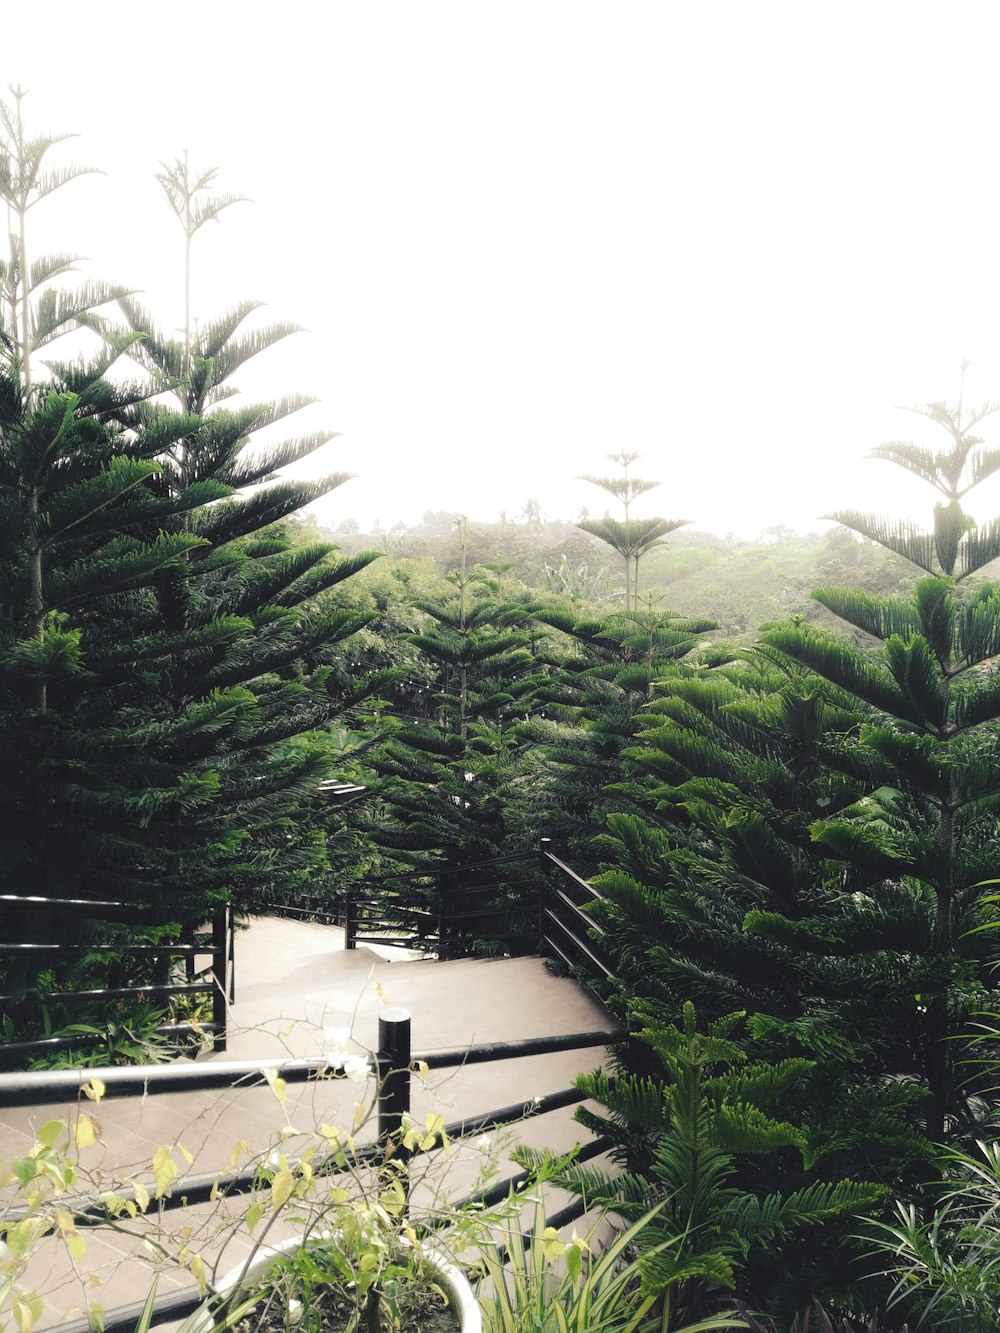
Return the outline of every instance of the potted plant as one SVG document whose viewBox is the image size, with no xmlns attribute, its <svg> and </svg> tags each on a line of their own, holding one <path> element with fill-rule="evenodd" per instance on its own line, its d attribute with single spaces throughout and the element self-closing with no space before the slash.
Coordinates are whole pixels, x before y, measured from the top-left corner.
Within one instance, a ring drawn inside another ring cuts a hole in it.
<svg viewBox="0 0 1000 1333">
<path fill-rule="evenodd" d="M 85 1162 L 100 1136 L 99 1122 L 81 1105 L 65 1119 L 44 1122 L 26 1156 L 0 1164 L 0 1185 L 7 1185 L 7 1215 L 0 1223 L 0 1328 L 10 1324 L 25 1333 L 42 1319 L 50 1294 L 36 1276 L 48 1268 L 39 1253 L 45 1245 L 65 1246 L 80 1277 L 88 1315 L 95 1327 L 102 1326 L 105 1312 L 86 1289 L 87 1232 L 78 1228 L 75 1211 L 102 1209 L 101 1226 L 142 1242 L 140 1254 L 158 1271 L 182 1267 L 195 1277 L 207 1301 L 186 1323 L 186 1333 L 237 1327 L 253 1303 L 259 1307 L 245 1328 L 362 1330 L 366 1333 L 420 1330 L 409 1295 L 415 1291 L 427 1312 L 448 1307 L 456 1313 L 450 1324 L 425 1326 L 478 1333 L 481 1325 L 472 1290 L 449 1255 L 479 1223 L 476 1214 L 449 1209 L 444 1186 L 453 1158 L 440 1115 L 429 1114 L 422 1124 L 406 1119 L 395 1134 L 363 1150 L 355 1141 L 374 1112 L 378 1092 L 368 1059 L 351 1056 L 332 1065 L 328 1077 L 368 1082 L 372 1095 L 356 1103 L 350 1130 L 322 1122 L 302 1131 L 288 1121 L 283 1080 L 269 1068 L 262 1070 L 281 1108 L 283 1122 L 248 1160 L 242 1139 L 219 1167 L 220 1179 L 240 1161 L 254 1176 L 250 1193 L 215 1192 L 208 1210 L 163 1210 L 157 1205 L 181 1183 L 182 1159 L 192 1160 L 181 1140 L 158 1147 L 147 1164 L 111 1170 Z M 483 1135 L 471 1148 L 478 1189 L 494 1169 L 493 1147 Z M 250 1258 L 232 1268 L 230 1241 L 251 1241 Z M 310 1322 L 328 1303 L 340 1306 L 340 1324 Z M 93 1103 L 103 1098 L 104 1086 L 96 1077 L 83 1088 Z M 452 1222 L 448 1240 L 427 1240 L 431 1227 Z M 410 1218 L 410 1190 L 420 1189 L 423 1206 Z M 259 1297 L 265 1277 L 271 1294 Z M 336 1287 L 340 1301 L 326 1298 Z M 290 1224 L 298 1234 L 283 1238 Z"/>
<path fill-rule="evenodd" d="M 409 1119 L 383 1145 L 375 1163 L 356 1151 L 354 1134 L 366 1118 L 365 1108 L 358 1103 L 353 1133 L 325 1124 L 303 1136 L 308 1144 L 294 1159 L 286 1157 L 280 1143 L 259 1160 L 259 1182 L 252 1195 L 226 1204 L 233 1214 L 228 1225 L 255 1238 L 249 1257 L 212 1281 L 212 1295 L 190 1321 L 184 1333 L 212 1333 L 220 1327 L 233 1327 L 244 1333 L 398 1333 L 480 1333 L 482 1324 L 474 1293 L 453 1255 L 482 1235 L 482 1214 L 448 1207 L 441 1177 L 448 1172 L 452 1158 L 441 1116 L 431 1113 L 421 1125 Z M 492 1171 L 495 1155 L 485 1135 L 475 1143 L 477 1188 Z M 271 1231 L 278 1221 L 296 1223 L 298 1233 L 272 1244 Z M 409 1195 L 418 1189 L 427 1203 L 411 1214 Z M 233 1319 L 233 1310 L 251 1301 L 254 1309 L 241 1321 Z"/>
<path fill-rule="evenodd" d="M 221 1184 L 208 1211 L 162 1209 L 157 1202 L 183 1188 L 183 1160 L 192 1161 L 181 1140 L 158 1146 L 146 1166 L 131 1166 L 122 1173 L 85 1165 L 101 1129 L 84 1102 L 68 1119 L 44 1122 L 30 1151 L 0 1173 L 23 1207 L 0 1232 L 0 1321 L 26 1331 L 41 1319 L 47 1293 L 28 1288 L 27 1262 L 43 1243 L 63 1244 L 83 1279 L 87 1234 L 78 1228 L 74 1209 L 104 1209 L 103 1226 L 139 1240 L 157 1270 L 182 1267 L 195 1276 L 206 1301 L 187 1322 L 182 1333 L 333 1333 L 454 1333 L 480 1333 L 485 1324 L 472 1290 L 454 1257 L 472 1253 L 481 1276 L 487 1333 L 519 1333 L 550 1327 L 589 1333 L 647 1329 L 658 1314 L 657 1302 L 641 1289 L 633 1262 L 636 1227 L 601 1246 L 592 1234 L 563 1241 L 546 1222 L 538 1188 L 562 1160 L 535 1171 L 532 1186 L 489 1209 L 451 1206 L 448 1191 L 459 1155 L 448 1142 L 441 1116 L 430 1113 L 421 1124 L 407 1118 L 389 1138 L 361 1149 L 356 1142 L 373 1113 L 378 1093 L 369 1059 L 340 1050 L 332 1053 L 329 1077 L 367 1082 L 371 1096 L 355 1103 L 350 1130 L 321 1122 L 301 1131 L 289 1119 L 284 1081 L 271 1067 L 263 1068 L 282 1115 L 268 1142 L 248 1158 L 242 1140 L 220 1167 L 220 1177 L 239 1162 L 253 1175 L 250 1193 L 227 1193 Z M 483 1135 L 461 1147 L 474 1166 L 473 1196 L 481 1192 L 497 1170 L 498 1146 Z M 250 1256 L 234 1267 L 230 1242 L 250 1242 Z M 104 1086 L 96 1076 L 83 1089 L 94 1104 L 103 1098 Z M 104 1312 L 88 1296 L 87 1313 L 100 1328 Z M 535 1207 L 535 1223 L 524 1237 L 524 1207 Z M 136 1333 L 149 1326 L 154 1310 L 152 1295 Z M 695 1325 L 697 1329 L 735 1326 L 724 1318 Z"/>
<path fill-rule="evenodd" d="M 361 1240 L 361 1227 L 351 1240 L 342 1233 L 290 1238 L 230 1270 L 215 1283 L 215 1295 L 184 1325 L 184 1333 L 214 1333 L 225 1326 L 252 1333 L 333 1333 L 385 1333 L 398 1330 L 417 1333 L 482 1333 L 480 1310 L 469 1281 L 444 1247 L 431 1241 L 383 1249 L 374 1232 Z"/>
</svg>

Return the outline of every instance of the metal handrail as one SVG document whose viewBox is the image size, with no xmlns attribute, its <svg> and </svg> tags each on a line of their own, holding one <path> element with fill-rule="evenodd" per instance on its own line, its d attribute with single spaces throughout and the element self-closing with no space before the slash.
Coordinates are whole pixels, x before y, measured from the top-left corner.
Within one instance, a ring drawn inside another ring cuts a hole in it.
<svg viewBox="0 0 1000 1333">
<path fill-rule="evenodd" d="M 569 866 L 554 854 L 550 849 L 551 839 L 542 838 L 541 856 L 544 861 L 550 864 L 578 887 L 582 889 L 594 900 L 602 900 L 603 896 L 591 883 L 579 875 Z"/>
<path fill-rule="evenodd" d="M 138 991 L 144 996 L 163 996 L 204 994 L 213 989 L 213 982 L 198 983 L 180 983 L 149 985 L 137 987 L 99 988 L 83 990 L 53 991 L 34 991 L 0 994 L 0 1004 L 11 1004 L 51 1003 L 59 1001 L 95 1000 L 109 1000 L 134 997 Z"/>
<path fill-rule="evenodd" d="M 151 995 L 210 993 L 212 997 L 212 1019 L 199 1027 L 213 1035 L 213 1048 L 217 1053 L 226 1050 L 228 1004 L 234 1000 L 234 943 L 230 908 L 221 903 L 211 911 L 211 941 L 195 943 L 68 943 L 62 944 L 23 942 L 0 943 L 0 954 L 25 958 L 40 958 L 51 955 L 76 956 L 110 949 L 124 956 L 153 958 L 178 957 L 185 960 L 189 981 L 174 985 L 154 984 L 60 992 L 13 994 L 0 997 L 5 1004 L 53 1003 L 89 999 L 138 998 Z M 103 900 L 47 899 L 37 896 L 0 894 L 0 902 L 78 910 L 100 911 L 104 915 L 114 912 L 137 918 L 155 910 L 151 904 L 133 904 Z M 13 1043 L 0 1041 L 0 1057 L 44 1049 L 63 1049 L 70 1041 L 74 1047 L 100 1040 L 100 1033 Z M 210 956 L 212 966 L 198 974 L 208 978 L 195 985 L 195 967 L 198 956 Z M 178 1032 L 187 1025 L 164 1025 Z M 57 1048 L 52 1042 L 64 1043 Z"/>
<path fill-rule="evenodd" d="M 76 1101 L 97 1078 L 104 1086 L 103 1097 L 150 1096 L 165 1093 L 215 1090 L 237 1087 L 266 1086 L 268 1069 L 290 1084 L 319 1076 L 330 1067 L 326 1059 L 292 1060 L 277 1057 L 264 1059 L 204 1063 L 78 1067 L 62 1070 L 0 1073 L 0 1107 Z"/>
<path fill-rule="evenodd" d="M 76 1050 L 101 1040 L 104 1034 L 99 1032 L 56 1037 L 49 1037 L 7 1042 L 0 1045 L 0 1060 L 15 1056 Z M 203 1023 L 184 1023 L 160 1024 L 151 1030 L 155 1035 L 177 1038 L 216 1035 L 217 1029 L 215 1022 L 208 1021 Z"/>
<path fill-rule="evenodd" d="M 91 911 L 98 909 L 109 909 L 113 911 L 124 911 L 130 914 L 158 910 L 152 903 L 126 903 L 116 900 L 46 898 L 40 895 L 0 894 L 0 903 L 18 903 L 34 905 L 47 908 L 58 907 Z"/>
<path fill-rule="evenodd" d="M 525 851 L 527 852 L 505 854 L 489 858 L 484 858 L 474 862 L 450 863 L 447 868 L 452 872 L 458 871 L 467 872 L 479 869 L 489 868 L 503 864 L 516 864 L 522 861 L 536 860 L 538 855 L 537 851 Z"/>
<path fill-rule="evenodd" d="M 439 959 L 460 955 L 472 935 L 458 933 L 472 923 L 504 918 L 519 912 L 536 914 L 537 922 L 530 930 L 489 932 L 487 938 L 496 945 L 535 939 L 538 953 L 554 955 L 570 967 L 581 967 L 603 982 L 615 980 L 612 965 L 594 942 L 607 933 L 588 914 L 586 907 L 603 899 L 599 891 L 552 851 L 550 838 L 541 838 L 538 850 L 482 859 L 468 863 L 443 862 L 438 873 L 438 903 L 415 904 L 411 901 L 387 907 L 385 890 L 366 899 L 356 894 L 345 897 L 345 948 L 352 949 L 359 943 L 411 943 L 425 949 L 436 949 Z M 458 880 L 481 870 L 520 866 L 532 862 L 540 868 L 543 876 L 537 894 L 519 902 L 506 900 L 483 907 L 458 908 L 460 900 L 520 890 L 534 883 L 531 878 L 495 879 L 482 883 L 463 883 Z M 423 928 L 408 939 L 403 932 L 415 921 L 427 927 L 436 915 L 436 931 Z M 422 871 L 394 877 L 395 882 L 416 877 L 428 880 L 432 872 Z M 420 885 L 422 897 L 431 899 L 432 885 Z"/>
<path fill-rule="evenodd" d="M 189 956 L 210 952 L 209 948 L 200 945 L 180 944 L 131 943 L 126 945 L 121 942 L 97 942 L 80 944 L 66 943 L 43 943 L 22 942 L 18 943 L 0 943 L 0 953 L 17 955 L 22 952 L 30 956 L 45 954 L 83 954 L 110 951 L 131 955 L 161 956 L 166 955 Z M 136 990 L 145 990 L 141 985 Z"/>
<path fill-rule="evenodd" d="M 77 1100 L 100 1078 L 106 1098 L 180 1091 L 197 1092 L 211 1089 L 265 1087 L 275 1075 L 291 1083 L 323 1078 L 333 1072 L 325 1059 L 292 1060 L 280 1058 L 210 1064 L 99 1067 L 29 1073 L 0 1074 L 0 1107 Z M 410 1047 L 410 1017 L 407 1011 L 389 1008 L 380 1014 L 376 1063 L 380 1078 L 377 1141 L 355 1151 L 355 1162 L 378 1160 L 388 1137 L 409 1114 L 411 1070 L 419 1063 L 438 1069 L 614 1044 L 628 1039 L 627 1029 L 597 1030 L 412 1053 Z M 444 1126 L 449 1140 L 462 1138 L 583 1101 L 585 1096 L 575 1087 L 506 1106 Z M 247 1192 L 260 1182 L 256 1170 L 224 1174 L 208 1173 L 180 1178 L 158 1204 L 162 1207 L 189 1205 L 223 1194 Z M 200 1300 L 196 1293 L 164 1293 L 155 1303 L 154 1323 L 180 1317 L 196 1308 Z M 143 1307 L 131 1305 L 106 1312 L 105 1333 L 130 1333 Z M 100 1225 L 99 1200 L 83 1198 L 63 1201 L 80 1224 Z M 85 1333 L 86 1322 L 77 1320 L 62 1326 L 70 1333 Z M 505 1187 L 514 1189 L 520 1177 L 512 1177 Z M 314 1170 L 323 1166 L 314 1160 Z"/>
<path fill-rule="evenodd" d="M 506 1042 L 485 1043 L 473 1046 L 432 1051 L 413 1057 L 431 1069 L 443 1069 L 501 1060 L 616 1044 L 628 1038 L 628 1030 L 623 1027 L 610 1030 L 596 1030 Z"/>
<path fill-rule="evenodd" d="M 400 1128 L 410 1113 L 411 1071 L 418 1062 L 437 1069 L 613 1043 L 628 1037 L 627 1030 L 595 1031 L 501 1043 L 485 1043 L 456 1050 L 436 1050 L 414 1055 L 410 1048 L 410 1016 L 407 1010 L 388 1008 L 380 1016 L 376 1064 L 379 1072 L 378 1135 L 374 1143 L 355 1149 L 346 1167 L 340 1154 L 331 1153 L 310 1163 L 315 1172 L 334 1174 L 382 1159 L 389 1136 Z M 265 1069 L 291 1083 L 325 1075 L 331 1067 L 323 1060 L 270 1059 L 174 1068 L 162 1066 L 96 1068 L 0 1076 L 0 1105 L 35 1104 L 59 1099 L 70 1092 L 78 1095 L 98 1077 L 104 1085 L 104 1097 L 176 1091 L 178 1082 L 191 1091 L 212 1087 L 267 1086 Z M 521 1120 L 583 1102 L 586 1096 L 575 1086 L 541 1097 L 495 1109 L 445 1125 L 443 1135 L 451 1141 L 495 1130 Z M 225 1195 L 249 1192 L 261 1182 L 257 1169 L 226 1173 L 201 1173 L 180 1178 L 158 1202 L 159 1208 L 188 1207 Z M 201 1304 L 203 1298 L 196 1291 L 159 1294 L 154 1304 L 153 1324 L 187 1316 Z M 76 1226 L 98 1226 L 107 1220 L 100 1199 L 92 1196 L 65 1197 L 60 1201 Z M 106 1311 L 103 1326 L 106 1333 L 131 1333 L 144 1305 L 135 1303 Z M 465 1200 L 463 1204 L 489 1205 L 525 1183 L 525 1172 L 495 1184 L 489 1191 Z M 90 1325 L 83 1318 L 61 1324 L 68 1333 L 86 1333 Z M 583 1161 L 607 1149 L 604 1140 L 597 1140 L 581 1152 Z M 26 1215 L 26 1207 L 6 1212 L 1 1219 L 11 1225 Z M 417 1147 L 412 1155 L 432 1151 Z"/>
</svg>

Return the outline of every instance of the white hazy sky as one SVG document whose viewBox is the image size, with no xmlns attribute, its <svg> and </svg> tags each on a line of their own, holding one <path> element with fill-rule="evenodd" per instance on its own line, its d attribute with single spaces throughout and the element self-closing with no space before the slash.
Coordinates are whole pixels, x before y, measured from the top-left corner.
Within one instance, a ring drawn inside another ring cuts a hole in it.
<svg viewBox="0 0 1000 1333">
<path fill-rule="evenodd" d="M 255 397 L 303 390 L 323 400 L 301 423 L 341 431 L 321 465 L 358 474 L 317 508 L 323 520 L 417 521 L 426 509 L 451 509 L 490 521 L 535 499 L 550 518 L 603 512 L 605 498 L 576 475 L 608 472 L 607 453 L 640 450 L 639 475 L 664 481 L 640 512 L 691 518 L 698 528 L 752 535 L 775 523 L 815 530 L 818 516 L 840 506 L 927 514 L 931 498 L 886 464 L 862 461 L 869 447 L 891 438 L 935 438 L 893 407 L 958 396 L 958 362 L 968 357 L 967 401 L 1000 398 L 997 55 L 1000 9 L 992 0 L 615 0 L 268 0 L 176 0 L 156 6 L 131 0 L 35 0 L 4 12 L 0 77 L 31 90 L 24 107 L 30 128 L 76 132 L 67 155 L 107 173 L 67 187 L 45 207 L 53 244 L 88 255 L 91 271 L 139 287 L 164 326 L 181 322 L 181 238 L 152 174 L 187 148 L 193 165 L 219 167 L 218 188 L 253 198 L 201 235 L 194 257 L 194 310 L 206 319 L 248 296 L 309 330 L 247 367 L 238 383 Z M 986 489 L 971 509 L 980 519 L 1000 510 Z"/>
</svg>

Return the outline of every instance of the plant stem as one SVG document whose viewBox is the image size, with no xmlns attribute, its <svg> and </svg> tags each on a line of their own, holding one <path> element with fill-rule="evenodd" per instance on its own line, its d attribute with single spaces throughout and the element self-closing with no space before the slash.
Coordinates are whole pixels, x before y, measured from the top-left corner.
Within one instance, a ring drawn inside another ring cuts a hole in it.
<svg viewBox="0 0 1000 1333">
<path fill-rule="evenodd" d="M 367 1333 L 381 1333 L 381 1320 L 380 1313 L 381 1295 L 377 1284 L 369 1288 L 365 1300 L 365 1322 Z"/>
</svg>

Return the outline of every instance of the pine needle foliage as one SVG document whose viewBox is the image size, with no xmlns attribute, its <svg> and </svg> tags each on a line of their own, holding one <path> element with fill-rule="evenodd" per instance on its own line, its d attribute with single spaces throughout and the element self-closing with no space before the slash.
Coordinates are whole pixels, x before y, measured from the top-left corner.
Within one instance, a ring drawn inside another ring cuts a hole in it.
<svg viewBox="0 0 1000 1333">
<path fill-rule="evenodd" d="M 948 436 L 948 446 L 938 451 L 894 442 L 873 453 L 925 479 L 943 498 L 935 508 L 933 532 L 921 534 L 851 515 L 838 517 L 871 538 L 904 554 L 925 571 L 907 604 L 836 589 L 820 589 L 816 599 L 869 636 L 865 646 L 797 626 L 766 632 L 765 643 L 848 693 L 873 712 L 868 723 L 847 740 L 844 758 L 862 751 L 874 754 L 883 766 L 882 784 L 859 801 L 826 813 L 812 825 L 813 838 L 851 873 L 880 873 L 887 881 L 919 885 L 922 901 L 933 905 L 926 936 L 911 968 L 922 979 L 914 1018 L 925 1057 L 914 1071 L 928 1087 L 927 1133 L 939 1141 L 956 1131 L 966 1118 L 957 1062 L 961 1057 L 960 1037 L 972 1009 L 993 1004 L 989 950 L 982 949 L 976 923 L 989 925 L 991 908 L 982 901 L 981 883 L 995 873 L 1000 772 L 995 756 L 1000 707 L 994 660 L 1000 645 L 1000 600 L 993 583 L 967 581 L 1000 553 L 993 523 L 978 527 L 962 506 L 966 494 L 1000 467 L 1000 452 L 986 445 L 978 429 L 998 409 L 990 403 L 976 412 L 934 403 L 920 412 Z"/>
<path fill-rule="evenodd" d="M 532 843 L 542 836 L 551 837 L 586 870 L 596 869 L 593 840 L 609 812 L 635 810 L 637 798 L 625 776 L 622 753 L 634 741 L 641 711 L 661 678 L 685 670 L 684 663 L 716 626 L 712 620 L 685 617 L 671 611 L 640 610 L 583 618 L 562 603 L 548 602 L 534 608 L 535 618 L 552 631 L 548 651 L 550 674 L 543 691 L 544 715 L 531 717 L 520 731 L 532 747 L 525 779 L 509 792 L 516 821 Z"/>
<path fill-rule="evenodd" d="M 594 913 L 619 952 L 620 1007 L 633 992 L 658 1002 L 667 1016 L 690 997 L 712 1018 L 739 1004 L 770 1056 L 821 1058 L 824 1093 L 802 1109 L 828 1154 L 827 1169 L 851 1177 L 862 1162 L 901 1193 L 916 1188 L 933 1143 L 974 1130 L 982 1110 L 976 1083 L 959 1070 L 970 1013 L 994 1006 L 995 908 L 981 886 L 995 874 L 1000 783 L 996 746 L 1000 693 L 994 661 L 1000 642 L 1000 601 L 994 584 L 970 577 L 993 550 L 962 506 L 966 493 L 1000 466 L 1000 455 L 978 435 L 993 406 L 974 413 L 934 404 L 922 413 L 949 437 L 938 452 L 894 443 L 876 454 L 929 480 L 942 497 L 930 534 L 850 513 L 842 521 L 912 559 L 922 572 L 909 596 L 879 596 L 852 588 L 821 588 L 815 598 L 856 631 L 850 637 L 797 621 L 768 628 L 755 649 L 664 680 L 643 710 L 644 723 L 626 757 L 653 800 L 645 814 L 613 813 L 602 844 L 607 870 L 598 882 L 608 901 Z M 866 1119 L 850 1116 L 850 1135 L 837 1125 L 845 1093 L 870 1109 Z M 905 1088 L 902 1133 L 884 1133 L 893 1096 Z"/>
<path fill-rule="evenodd" d="M 524 747 L 523 721 L 535 712 L 540 691 L 548 684 L 548 667 L 526 590 L 508 577 L 505 565 L 468 567 L 466 521 L 458 521 L 462 561 L 439 594 L 416 602 L 423 626 L 406 637 L 416 651 L 425 687 L 422 696 L 425 716 L 400 719 L 373 759 L 380 782 L 381 811 L 371 835 L 388 858 L 407 869 L 429 868 L 442 857 L 465 863 L 499 855 L 517 845 L 508 835 L 507 794 L 520 779 Z"/>
<path fill-rule="evenodd" d="M 647 1075 L 622 1071 L 612 1078 L 602 1071 L 579 1076 L 575 1084 L 606 1113 L 580 1108 L 576 1117 L 592 1131 L 608 1137 L 623 1170 L 618 1174 L 572 1164 L 559 1171 L 557 1182 L 582 1195 L 588 1206 L 608 1206 L 633 1222 L 655 1203 L 660 1205 L 639 1241 L 639 1269 L 644 1293 L 668 1297 L 671 1316 L 679 1321 L 723 1308 L 735 1290 L 747 1293 L 741 1272 L 767 1249 L 807 1228 L 823 1228 L 877 1205 L 886 1190 L 864 1181 L 831 1181 L 802 1170 L 799 1188 L 786 1192 L 767 1191 L 756 1163 L 781 1153 L 804 1161 L 809 1155 L 809 1133 L 775 1114 L 795 1085 L 811 1078 L 814 1062 L 800 1058 L 775 1063 L 749 1058 L 735 1032 L 746 1016 L 740 1012 L 726 1013 L 700 1029 L 694 1004 L 687 1001 L 678 1025 L 662 1022 L 651 1009 L 637 1006 L 638 1039 L 650 1052 L 652 1071 Z M 537 1160 L 524 1150 L 518 1155 L 525 1165 Z"/>
</svg>

